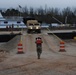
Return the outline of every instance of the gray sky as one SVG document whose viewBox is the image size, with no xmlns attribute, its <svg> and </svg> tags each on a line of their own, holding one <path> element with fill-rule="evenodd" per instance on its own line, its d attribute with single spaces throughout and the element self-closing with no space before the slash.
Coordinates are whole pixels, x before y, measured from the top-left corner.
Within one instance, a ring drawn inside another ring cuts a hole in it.
<svg viewBox="0 0 76 75">
<path fill-rule="evenodd" d="M 70 8 L 75 7 L 76 7 L 76 0 L 0 0 L 0 8 L 7 8 L 14 7 L 14 8 L 19 6 L 17 5 L 21 5 L 23 8 L 24 6 L 37 8 L 41 6 L 44 8 L 46 4 L 47 6 L 47 7 L 60 8 L 72 7 Z"/>
</svg>

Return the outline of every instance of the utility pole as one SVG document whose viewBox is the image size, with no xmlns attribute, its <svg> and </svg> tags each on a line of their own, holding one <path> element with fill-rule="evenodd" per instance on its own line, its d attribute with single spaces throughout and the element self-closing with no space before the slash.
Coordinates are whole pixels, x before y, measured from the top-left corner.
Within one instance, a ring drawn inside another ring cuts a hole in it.
<svg viewBox="0 0 76 75">
<path fill-rule="evenodd" d="M 21 16 L 21 9 L 22 9 L 21 5 L 19 5 L 20 11 L 20 18 Z"/>
<path fill-rule="evenodd" d="M 22 7 L 23 6 L 19 5 L 20 11 L 20 20 L 21 18 L 21 13 Z M 23 25 L 22 27 L 22 34 L 23 32 Z"/>
</svg>

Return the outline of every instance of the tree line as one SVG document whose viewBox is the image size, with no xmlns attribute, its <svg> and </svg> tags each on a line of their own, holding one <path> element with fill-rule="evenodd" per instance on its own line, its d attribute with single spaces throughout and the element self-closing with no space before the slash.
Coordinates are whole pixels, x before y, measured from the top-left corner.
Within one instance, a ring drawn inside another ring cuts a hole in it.
<svg viewBox="0 0 76 75">
<path fill-rule="evenodd" d="M 61 10 L 57 8 L 52 8 L 48 7 L 50 8 L 45 7 L 45 8 L 40 7 L 36 9 L 32 8 L 33 7 L 28 8 L 25 6 L 26 7 L 21 7 L 14 9 L 16 8 L 11 8 L 4 10 L 6 11 L 1 11 L 2 15 L 5 16 L 18 16 L 25 17 L 30 16 L 34 17 L 38 20 L 42 22 L 49 23 L 63 23 L 66 24 L 64 23 L 72 24 L 76 24 L 76 8 L 72 8 L 68 7 Z"/>
</svg>

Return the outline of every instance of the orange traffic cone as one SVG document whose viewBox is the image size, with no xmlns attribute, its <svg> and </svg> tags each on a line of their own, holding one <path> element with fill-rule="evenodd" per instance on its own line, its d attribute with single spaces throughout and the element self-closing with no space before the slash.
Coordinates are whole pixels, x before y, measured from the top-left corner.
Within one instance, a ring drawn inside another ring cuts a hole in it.
<svg viewBox="0 0 76 75">
<path fill-rule="evenodd" d="M 65 45 L 64 41 L 61 41 L 60 44 L 60 48 L 59 52 L 65 52 L 65 47 L 64 43 Z"/>
<path fill-rule="evenodd" d="M 16 53 L 21 54 L 25 53 L 23 51 L 23 47 L 22 43 L 19 43 L 18 46 L 18 52 Z"/>
</svg>

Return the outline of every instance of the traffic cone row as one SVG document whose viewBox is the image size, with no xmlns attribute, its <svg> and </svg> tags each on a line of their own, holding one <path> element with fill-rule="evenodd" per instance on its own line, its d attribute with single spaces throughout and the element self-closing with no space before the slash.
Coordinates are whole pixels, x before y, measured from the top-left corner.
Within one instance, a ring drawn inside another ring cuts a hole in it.
<svg viewBox="0 0 76 75">
<path fill-rule="evenodd" d="M 25 53 L 23 51 L 23 46 L 21 42 L 18 44 L 18 52 L 16 53 L 21 54 Z M 64 41 L 61 41 L 60 44 L 60 48 L 59 52 L 65 52 L 65 47 L 64 43 L 65 45 Z"/>
</svg>

